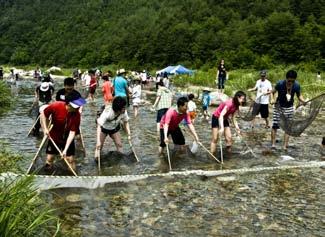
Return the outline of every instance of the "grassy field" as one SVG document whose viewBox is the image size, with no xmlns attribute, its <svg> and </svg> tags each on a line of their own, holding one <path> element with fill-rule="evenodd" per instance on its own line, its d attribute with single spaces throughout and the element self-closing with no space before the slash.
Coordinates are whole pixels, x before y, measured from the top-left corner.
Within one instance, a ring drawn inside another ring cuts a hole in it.
<svg viewBox="0 0 325 237">
<path fill-rule="evenodd" d="M 229 72 L 229 78 L 225 84 L 225 93 L 231 97 L 237 90 L 247 91 L 247 89 L 254 87 L 256 82 L 259 78 L 259 71 L 253 70 L 235 70 Z M 297 80 L 301 86 L 303 98 L 311 98 L 317 95 L 325 92 L 325 77 L 321 80 L 316 80 L 316 72 L 309 72 L 298 70 L 298 75 Z M 201 71 L 197 71 L 193 76 L 179 75 L 174 80 L 174 85 L 180 87 L 188 87 L 191 85 L 196 85 L 206 87 L 217 88 L 216 79 L 216 70 L 210 70 L 206 72 Z M 267 76 L 271 82 L 274 87 L 276 82 L 280 80 L 285 79 L 286 72 L 292 68 L 279 68 L 281 67 L 269 70 Z"/>
</svg>

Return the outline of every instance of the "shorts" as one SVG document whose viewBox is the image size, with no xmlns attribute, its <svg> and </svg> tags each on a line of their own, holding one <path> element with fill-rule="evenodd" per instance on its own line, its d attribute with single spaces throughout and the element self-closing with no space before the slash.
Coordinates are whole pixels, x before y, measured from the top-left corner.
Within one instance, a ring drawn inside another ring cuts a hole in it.
<svg viewBox="0 0 325 237">
<path fill-rule="evenodd" d="M 218 118 L 214 115 L 212 117 L 212 125 L 211 123 L 212 128 L 219 128 L 219 122 Z M 227 127 L 229 127 L 229 123 L 228 119 L 224 118 L 223 125 L 224 123 L 224 128 Z"/>
<path fill-rule="evenodd" d="M 101 127 L 101 132 L 105 134 L 105 135 L 109 135 L 110 136 L 114 134 L 120 130 L 120 126 L 119 124 L 116 128 L 112 129 L 106 129 L 103 127 Z"/>
<path fill-rule="evenodd" d="M 280 116 L 280 112 L 276 105 L 275 107 L 274 105 L 273 112 L 273 121 L 272 128 L 275 129 L 279 129 Z M 287 119 L 291 119 L 293 118 L 294 110 L 293 106 L 286 108 L 285 107 L 281 107 L 282 112 Z"/>
<path fill-rule="evenodd" d="M 173 143 L 176 145 L 185 145 L 185 139 L 180 128 L 178 126 L 176 129 L 172 131 L 168 131 L 168 135 L 171 135 L 172 137 Z M 164 141 L 164 129 L 160 129 L 160 147 L 166 147 L 166 145 Z"/>
<path fill-rule="evenodd" d="M 157 113 L 156 122 L 159 123 L 160 122 L 162 117 L 163 117 L 164 114 L 165 116 L 166 111 L 167 113 L 168 108 L 164 108 L 157 111 Z"/>
<path fill-rule="evenodd" d="M 96 88 L 97 87 L 90 87 L 89 90 L 90 95 L 91 94 L 95 94 Z"/>
<path fill-rule="evenodd" d="M 147 84 L 147 81 L 141 81 L 142 84 L 145 85 Z"/>
<path fill-rule="evenodd" d="M 58 155 L 59 153 L 55 146 L 53 144 L 51 140 L 49 140 L 47 146 L 46 150 L 46 154 Z M 69 147 L 67 151 L 67 156 L 71 156 L 75 155 L 75 145 L 74 140 L 73 140 Z M 62 152 L 64 148 L 65 147 L 65 143 L 56 143 L 56 144 Z"/>
<path fill-rule="evenodd" d="M 190 113 L 189 111 L 190 119 L 192 120 L 196 118 L 197 114 L 195 111 L 191 111 Z"/>
<path fill-rule="evenodd" d="M 207 105 L 203 105 L 202 108 L 203 111 L 205 111 L 209 108 L 208 107 Z"/>
<path fill-rule="evenodd" d="M 254 103 L 253 107 L 252 114 L 256 116 L 257 115 L 260 113 L 262 118 L 267 118 L 269 117 L 269 113 L 268 104 L 262 104 Z"/>
</svg>

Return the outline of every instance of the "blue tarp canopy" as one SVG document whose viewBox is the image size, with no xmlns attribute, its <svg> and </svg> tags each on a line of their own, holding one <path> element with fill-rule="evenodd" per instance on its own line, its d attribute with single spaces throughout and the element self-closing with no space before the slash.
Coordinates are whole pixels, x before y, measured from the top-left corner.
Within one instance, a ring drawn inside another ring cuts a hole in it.
<svg viewBox="0 0 325 237">
<path fill-rule="evenodd" d="M 188 69 L 181 65 L 176 65 L 178 66 L 169 66 L 161 70 L 156 72 L 156 74 L 166 73 L 169 74 L 189 74 L 189 75 L 193 74 L 193 70 Z"/>
</svg>

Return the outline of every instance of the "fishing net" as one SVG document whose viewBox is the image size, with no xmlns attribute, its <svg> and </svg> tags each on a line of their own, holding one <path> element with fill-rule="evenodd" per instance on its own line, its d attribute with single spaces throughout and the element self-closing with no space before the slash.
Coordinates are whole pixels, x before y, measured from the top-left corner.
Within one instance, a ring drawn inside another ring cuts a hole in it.
<svg viewBox="0 0 325 237">
<path fill-rule="evenodd" d="M 288 135 L 296 137 L 300 136 L 305 129 L 314 121 L 320 111 L 322 107 L 322 105 L 325 99 L 325 93 L 324 93 L 308 101 L 307 101 L 306 105 L 302 106 L 298 106 L 293 116 L 288 116 L 284 109 L 277 104 L 276 103 L 276 108 L 280 114 L 280 122 L 279 124 L 281 129 L 285 131 Z"/>
<path fill-rule="evenodd" d="M 256 117 L 259 112 L 261 104 L 256 102 L 256 100 L 249 99 L 251 100 L 245 103 L 250 105 L 249 106 L 242 109 L 241 110 L 243 111 L 239 111 L 238 117 L 243 120 L 246 121 L 251 121 Z"/>
</svg>

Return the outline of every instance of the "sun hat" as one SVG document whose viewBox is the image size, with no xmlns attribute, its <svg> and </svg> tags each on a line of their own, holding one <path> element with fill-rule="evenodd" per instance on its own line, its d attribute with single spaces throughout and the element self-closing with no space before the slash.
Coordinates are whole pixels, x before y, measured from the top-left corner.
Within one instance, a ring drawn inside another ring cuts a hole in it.
<svg viewBox="0 0 325 237">
<path fill-rule="evenodd" d="M 118 71 L 119 74 L 122 74 L 126 72 L 124 68 L 120 69 Z"/>
<path fill-rule="evenodd" d="M 205 91 L 210 92 L 212 91 L 208 88 L 206 87 L 202 90 Z"/>
<path fill-rule="evenodd" d="M 44 92 L 48 90 L 49 88 L 49 83 L 47 82 L 42 82 L 40 88 L 40 90 Z"/>
</svg>

